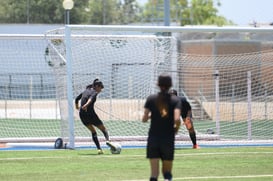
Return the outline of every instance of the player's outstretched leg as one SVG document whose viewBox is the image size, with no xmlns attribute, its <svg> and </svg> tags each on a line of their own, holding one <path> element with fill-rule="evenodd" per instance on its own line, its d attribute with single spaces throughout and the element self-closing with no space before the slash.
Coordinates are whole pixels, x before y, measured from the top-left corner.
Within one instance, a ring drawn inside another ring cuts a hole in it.
<svg viewBox="0 0 273 181">
<path fill-rule="evenodd" d="M 198 149 L 199 147 L 197 143 L 196 134 L 195 130 L 194 130 L 192 126 L 192 129 L 189 130 L 189 135 L 193 145 L 193 149 Z"/>
<path fill-rule="evenodd" d="M 103 152 L 100 146 L 99 140 L 98 139 L 96 131 L 95 133 L 92 133 L 92 138 L 97 148 L 98 152 L 98 154 L 103 154 Z"/>
<path fill-rule="evenodd" d="M 98 127 L 102 132 L 103 133 L 106 140 L 106 145 L 110 147 L 110 149 L 115 151 L 116 149 L 115 145 L 110 142 L 110 140 L 109 135 L 107 130 L 103 124 L 99 125 Z"/>
</svg>

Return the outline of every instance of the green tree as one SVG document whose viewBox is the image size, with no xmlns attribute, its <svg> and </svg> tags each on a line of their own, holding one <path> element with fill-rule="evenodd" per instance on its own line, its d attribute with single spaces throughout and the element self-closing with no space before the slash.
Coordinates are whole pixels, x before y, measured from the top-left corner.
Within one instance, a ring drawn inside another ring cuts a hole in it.
<svg viewBox="0 0 273 181">
<path fill-rule="evenodd" d="M 62 5 L 60 0 L 58 1 L 50 1 L 50 3 L 46 0 L 19 0 L 21 1 L 15 0 L 3 0 L 5 1 L 0 1 L 1 12 L 0 17 L 0 23 L 45 23 L 43 22 L 50 23 L 58 23 L 63 22 L 63 14 Z"/>
<path fill-rule="evenodd" d="M 26 4 L 27 0 L 21 1 L 21 3 L 19 3 L 14 0 L 7 0 L 3 1 L 0 1 L 0 5 L 1 9 L 0 18 L 1 23 L 18 23 L 22 22 L 26 23 L 27 21 L 27 16 L 26 16 L 28 12 L 27 12 L 28 10 L 26 6 Z"/>
<path fill-rule="evenodd" d="M 89 14 L 88 10 L 89 4 L 89 0 L 73 0 L 74 2 L 74 6 L 70 13 L 70 23 L 73 24 L 84 24 L 88 19 L 88 14 Z M 60 1 L 61 7 L 62 17 L 62 21 L 64 21 L 64 10 L 62 6 L 62 4 L 63 0 L 57 0 Z"/>
<path fill-rule="evenodd" d="M 26 0 L 29 1 L 29 23 L 42 23 L 46 22 L 50 24 L 56 23 L 60 23 L 64 22 L 63 19 L 63 12 L 62 3 L 61 5 L 59 1 L 52 1 L 49 3 L 48 1 L 36 0 Z"/>
<path fill-rule="evenodd" d="M 6 0 L 2 0 L 0 3 L 0 23 L 30 23 L 34 24 L 35 23 L 56 24 L 60 24 L 64 23 L 65 11 L 62 5 L 63 0 Z M 86 16 L 84 11 L 85 7 L 88 7 L 88 0 L 82 0 L 78 1 L 74 0 L 74 7 L 71 11 L 71 18 L 70 22 L 74 24 L 79 24 L 85 21 Z"/>
<path fill-rule="evenodd" d="M 170 0 L 170 11 L 171 21 L 178 23 L 183 26 L 186 25 L 216 25 L 220 26 L 230 24 L 234 24 L 228 20 L 224 17 L 218 15 L 218 11 L 216 7 L 222 6 L 221 5 L 219 0 L 215 5 L 213 0 L 191 0 L 190 3 L 186 0 Z M 142 15 L 144 22 L 163 22 L 164 14 L 164 0 L 149 0 L 146 4 Z"/>
<path fill-rule="evenodd" d="M 103 0 L 99 1 L 95 0 L 90 0 L 88 5 L 87 12 L 89 12 L 85 15 L 87 15 L 87 22 L 86 20 L 85 24 L 96 24 L 100 25 L 109 24 L 115 24 L 116 19 L 117 15 L 117 5 L 115 0 Z"/>
<path fill-rule="evenodd" d="M 74 0 L 74 6 L 70 13 L 70 24 L 96 24 L 100 25 L 113 24 L 129 24 L 143 22 L 163 22 L 164 16 L 164 0 L 149 0 L 147 4 L 143 7 L 138 4 L 136 0 Z M 65 11 L 62 5 L 63 0 L 0 0 L 0 23 L 17 23 L 64 24 Z M 218 10 L 214 7 L 213 0 L 192 0 L 190 5 L 187 0 L 170 0 L 171 14 L 171 21 L 176 22 L 181 25 L 200 25 L 204 24 L 208 25 L 212 24 L 222 26 L 220 25 L 233 24 L 221 16 L 217 16 Z M 220 6 L 219 2 L 216 6 Z"/>
<path fill-rule="evenodd" d="M 139 12 L 140 7 L 136 2 L 136 0 L 74 0 L 74 6 L 70 13 L 70 24 L 125 24 L 132 23 L 139 20 Z M 0 0 L 0 23 L 31 23 L 60 24 L 64 23 L 65 10 L 62 6 L 63 0 Z"/>
<path fill-rule="evenodd" d="M 127 24 L 135 22 L 139 20 L 140 19 L 139 17 L 140 7 L 137 3 L 136 0 L 103 0 L 99 1 L 95 0 L 90 0 L 89 3 L 88 12 L 89 12 L 87 16 L 88 18 L 87 24 L 98 24 L 102 25 L 111 24 Z"/>
<path fill-rule="evenodd" d="M 119 19 L 121 20 L 120 24 L 129 24 L 137 22 L 141 21 L 140 20 L 140 18 L 141 8 L 136 1 L 137 0 L 124 0 L 124 2 L 123 4 L 119 3 L 119 9 L 120 7 L 119 15 Z"/>
</svg>

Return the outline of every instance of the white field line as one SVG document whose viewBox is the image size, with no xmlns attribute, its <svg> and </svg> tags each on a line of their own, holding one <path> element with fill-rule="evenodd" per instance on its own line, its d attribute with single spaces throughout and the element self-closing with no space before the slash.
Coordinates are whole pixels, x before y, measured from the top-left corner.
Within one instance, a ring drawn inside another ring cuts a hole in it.
<svg viewBox="0 0 273 181">
<path fill-rule="evenodd" d="M 55 156 L 57 157 L 29 157 L 15 158 L 0 158 L 0 161 L 5 161 L 16 160 L 14 161 L 19 160 L 34 160 L 37 159 L 35 160 L 42 159 L 63 159 L 67 158 L 65 159 L 70 158 L 72 157 L 59 157 Z"/>
<path fill-rule="evenodd" d="M 193 156 L 197 155 L 195 156 L 206 155 L 231 155 L 246 154 L 273 154 L 273 152 L 214 152 L 216 153 L 210 152 L 212 153 L 193 153 L 179 154 L 175 154 L 175 156 Z"/>
</svg>

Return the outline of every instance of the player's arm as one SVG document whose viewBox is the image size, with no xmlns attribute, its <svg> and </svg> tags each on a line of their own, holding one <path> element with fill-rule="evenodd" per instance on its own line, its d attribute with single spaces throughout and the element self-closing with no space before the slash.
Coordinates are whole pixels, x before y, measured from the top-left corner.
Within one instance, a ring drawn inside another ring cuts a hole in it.
<svg viewBox="0 0 273 181">
<path fill-rule="evenodd" d="M 192 114 L 191 110 L 188 110 L 186 117 L 184 118 L 183 119 L 184 124 L 189 131 L 192 127 Z"/>
<path fill-rule="evenodd" d="M 150 110 L 146 108 L 145 107 L 144 112 L 142 119 L 142 122 L 147 122 L 150 118 Z"/>
<path fill-rule="evenodd" d="M 83 110 L 87 111 L 87 109 L 89 105 L 92 101 L 92 100 L 91 96 L 88 100 L 82 107 Z"/>
<path fill-rule="evenodd" d="M 79 100 L 81 99 L 82 95 L 82 93 L 78 95 L 75 99 L 75 107 L 78 111 L 79 107 Z"/>
<path fill-rule="evenodd" d="M 180 127 L 181 123 L 181 110 L 182 104 L 180 100 L 181 99 L 176 99 L 178 100 L 175 106 L 174 113 L 174 125 L 175 133 L 176 135 Z"/>
<path fill-rule="evenodd" d="M 177 109 L 174 109 L 174 123 L 175 135 L 177 133 L 179 129 L 181 124 L 180 117 L 181 112 L 179 108 L 175 108 Z"/>
</svg>

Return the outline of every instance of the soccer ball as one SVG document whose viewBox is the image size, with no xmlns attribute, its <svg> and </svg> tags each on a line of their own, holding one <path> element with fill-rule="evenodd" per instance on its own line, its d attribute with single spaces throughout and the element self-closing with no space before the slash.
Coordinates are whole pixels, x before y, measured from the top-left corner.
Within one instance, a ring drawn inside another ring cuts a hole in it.
<svg viewBox="0 0 273 181">
<path fill-rule="evenodd" d="M 122 146 L 120 144 L 116 143 L 111 143 L 113 147 L 112 146 L 110 150 L 112 154 L 120 154 L 122 149 Z"/>
</svg>

